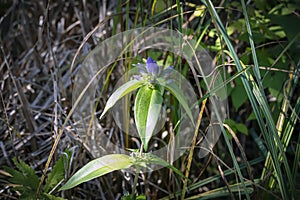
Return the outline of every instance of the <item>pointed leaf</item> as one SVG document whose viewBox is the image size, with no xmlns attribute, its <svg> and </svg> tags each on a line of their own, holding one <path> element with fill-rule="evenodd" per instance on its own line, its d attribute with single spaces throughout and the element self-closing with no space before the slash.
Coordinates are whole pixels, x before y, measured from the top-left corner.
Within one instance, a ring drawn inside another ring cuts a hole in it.
<svg viewBox="0 0 300 200">
<path fill-rule="evenodd" d="M 159 116 L 162 105 L 163 100 L 162 95 L 158 87 L 154 85 L 150 86 L 146 85 L 141 88 L 140 88 L 138 92 L 135 100 L 134 113 L 135 120 L 139 135 L 144 146 L 145 151 L 147 151 L 149 142 L 155 129 Z"/>
<path fill-rule="evenodd" d="M 195 127 L 194 119 L 192 113 L 192 112 L 188 103 L 186 99 L 186 97 L 184 93 L 181 89 L 181 88 L 177 86 L 175 82 L 167 84 L 166 83 L 165 87 L 167 90 L 171 92 L 183 107 L 188 116 Z"/>
<path fill-rule="evenodd" d="M 170 169 L 174 172 L 180 176 L 185 179 L 186 178 L 184 174 L 179 170 L 177 168 L 170 164 L 166 161 L 152 154 L 150 155 L 149 156 L 149 160 L 147 160 L 149 163 L 154 164 L 160 165 L 166 167 Z"/>
<path fill-rule="evenodd" d="M 112 155 L 108 155 L 101 157 L 89 162 L 72 176 L 63 187 L 60 188 L 60 190 L 66 190 L 74 187 L 82 183 L 101 176 L 116 170 L 119 170 L 128 168 L 133 165 L 133 161 L 131 157 L 127 155 L 121 154 L 110 154 Z"/>
<path fill-rule="evenodd" d="M 104 109 L 100 117 L 101 120 L 102 118 L 110 108 L 114 106 L 118 100 L 120 100 L 122 97 L 135 90 L 142 86 L 144 83 L 144 81 L 140 80 L 133 79 L 133 80 L 127 82 L 121 86 L 112 94 L 108 100 Z"/>
</svg>

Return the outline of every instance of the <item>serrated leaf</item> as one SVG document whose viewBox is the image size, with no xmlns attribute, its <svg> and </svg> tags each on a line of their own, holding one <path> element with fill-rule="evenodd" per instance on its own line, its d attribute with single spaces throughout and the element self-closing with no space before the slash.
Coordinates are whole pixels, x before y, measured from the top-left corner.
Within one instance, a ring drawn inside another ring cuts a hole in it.
<svg viewBox="0 0 300 200">
<path fill-rule="evenodd" d="M 116 102 L 126 95 L 135 90 L 141 87 L 144 83 L 144 81 L 142 81 L 134 79 L 134 80 L 129 81 L 124 84 L 117 89 L 109 98 L 103 111 L 100 117 L 101 120 L 106 113 L 106 112 L 116 104 Z"/>
<path fill-rule="evenodd" d="M 96 159 L 88 163 L 73 175 L 67 182 L 67 183 L 60 188 L 59 191 L 64 190 L 66 190 L 74 187 L 84 182 L 88 181 L 106 174 L 116 170 L 119 170 L 128 168 L 134 164 L 132 158 L 129 156 L 122 154 L 110 154 L 112 155 L 107 155 Z"/>
<path fill-rule="evenodd" d="M 145 151 L 147 151 L 149 142 L 155 129 L 158 120 L 162 105 L 163 100 L 162 95 L 158 87 L 158 86 L 151 85 L 153 86 L 146 85 L 142 87 L 141 87 L 138 92 L 135 100 L 134 111 L 135 122 L 138 130 L 139 135 L 144 146 Z"/>
<path fill-rule="evenodd" d="M 71 160 L 69 159 L 72 153 L 73 152 L 69 152 L 71 151 L 66 150 L 66 154 L 63 154 L 59 159 L 54 166 L 52 171 L 49 174 L 44 188 L 44 192 L 46 192 L 46 193 L 53 189 L 60 181 L 64 179 L 64 174 L 66 170 L 65 171 L 65 166 L 68 166 L 68 163 L 67 164 L 64 162 L 69 162 Z M 69 158 L 66 158 L 67 157 Z"/>
<path fill-rule="evenodd" d="M 21 194 L 20 199 L 34 199 L 37 188 L 39 181 L 38 177 L 35 173 L 34 169 L 31 168 L 31 167 L 21 160 L 18 161 L 16 158 L 12 158 L 13 161 L 18 170 L 16 170 L 6 166 L 4 166 L 5 171 L 9 173 L 11 176 L 8 180 L 9 182 L 15 184 L 16 186 L 12 189 L 15 191 L 19 191 Z"/>
<path fill-rule="evenodd" d="M 39 182 L 38 176 L 35 173 L 34 169 L 32 168 L 27 164 L 24 161 L 20 160 L 19 161 L 15 158 L 12 159 L 15 165 L 18 169 L 19 171 L 12 169 L 6 168 L 6 172 L 7 170 L 13 176 L 9 181 L 13 183 L 18 184 L 32 188 L 34 191 L 37 187 Z"/>
<path fill-rule="evenodd" d="M 171 94 L 175 96 L 175 97 L 183 107 L 188 116 L 195 127 L 194 119 L 192 113 L 192 112 L 188 103 L 186 99 L 186 97 L 180 87 L 177 86 L 175 82 L 167 84 L 164 86 L 169 92 L 170 90 Z"/>
</svg>

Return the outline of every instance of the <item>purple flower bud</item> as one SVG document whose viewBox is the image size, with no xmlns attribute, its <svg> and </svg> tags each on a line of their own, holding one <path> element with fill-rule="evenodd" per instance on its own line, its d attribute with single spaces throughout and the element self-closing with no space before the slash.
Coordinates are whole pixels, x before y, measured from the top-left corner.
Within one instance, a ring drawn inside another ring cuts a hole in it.
<svg viewBox="0 0 300 200">
<path fill-rule="evenodd" d="M 159 75 L 160 70 L 158 65 L 157 64 L 152 58 L 148 57 L 146 64 L 146 68 L 149 74 L 153 74 L 151 75 L 155 76 Z"/>
</svg>

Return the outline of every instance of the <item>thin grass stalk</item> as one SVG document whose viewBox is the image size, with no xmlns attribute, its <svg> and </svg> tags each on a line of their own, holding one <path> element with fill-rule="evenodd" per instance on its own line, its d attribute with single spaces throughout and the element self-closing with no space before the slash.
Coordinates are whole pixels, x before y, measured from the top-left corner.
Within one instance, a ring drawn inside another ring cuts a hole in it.
<svg viewBox="0 0 300 200">
<path fill-rule="evenodd" d="M 216 174 L 216 175 L 211 176 L 198 182 L 194 183 L 189 186 L 188 185 L 187 191 L 190 191 L 195 190 L 208 184 L 218 180 L 221 178 L 222 178 L 220 174 Z M 252 166 L 260 163 L 266 160 L 265 159 L 264 157 L 260 157 L 253 160 L 249 161 L 250 166 Z M 162 198 L 159 200 L 166 200 L 168 199 L 177 197 L 181 195 L 182 191 L 177 191 L 176 193 L 171 195 L 167 197 Z M 231 175 L 235 171 L 231 169 L 228 169 L 224 171 L 223 170 L 224 176 Z M 246 168 L 246 166 L 244 163 L 239 166 L 241 170 Z"/>
<path fill-rule="evenodd" d="M 121 22 L 122 17 L 121 15 L 118 15 L 114 16 L 113 20 L 112 35 L 115 35 L 117 32 L 118 23 Z M 116 8 L 116 13 L 122 13 L 122 1 L 118 1 Z"/>
<path fill-rule="evenodd" d="M 255 114 L 258 120 L 258 123 L 265 139 L 272 158 L 272 163 L 276 172 L 276 177 L 278 181 L 280 191 L 284 199 L 288 199 L 289 197 L 283 175 L 278 158 L 277 149 L 277 144 L 280 152 L 283 156 L 284 165 L 288 179 L 291 183 L 292 180 L 290 168 L 288 164 L 287 159 L 283 151 L 283 148 L 279 138 L 277 132 L 272 116 L 263 91 L 260 90 L 251 74 L 246 73 L 242 80 L 244 86 Z M 230 41 L 226 31 L 211 1 L 205 0 L 206 4 L 211 13 L 211 14 L 216 25 L 220 30 L 227 45 L 230 51 L 229 55 L 231 56 L 236 64 L 238 71 L 243 70 L 244 66 L 240 61 Z M 268 129 L 265 127 L 264 116 L 265 118 Z M 258 109 L 261 108 L 262 112 Z"/>
<path fill-rule="evenodd" d="M 288 145 L 291 137 L 293 133 L 294 127 L 296 124 L 297 120 L 297 116 L 299 113 L 298 106 L 296 105 L 295 109 L 292 110 L 292 114 L 287 123 L 282 135 L 282 133 L 282 131 L 284 124 L 285 118 L 286 118 L 284 113 L 287 113 L 288 110 L 290 105 L 290 101 L 292 100 L 293 93 L 298 81 L 298 77 L 299 76 L 295 75 L 299 69 L 298 67 L 295 74 L 294 72 L 294 76 L 291 72 L 289 75 L 289 81 L 288 81 L 285 94 L 289 93 L 286 95 L 282 103 L 281 110 L 281 111 L 278 118 L 277 128 L 279 131 L 279 137 L 281 137 L 281 133 L 282 137 L 281 139 L 284 149 L 285 152 L 286 150 Z M 270 177 L 269 185 L 270 189 L 274 187 L 275 181 L 273 177 Z M 280 155 L 280 161 L 282 161 L 282 157 Z"/>
<path fill-rule="evenodd" d="M 107 68 L 105 67 L 104 67 L 98 71 L 91 79 L 90 81 L 80 94 L 73 105 L 72 109 L 70 111 L 66 117 L 66 118 L 56 138 L 52 147 L 48 158 L 43 171 L 42 176 L 37 189 L 36 196 L 38 197 L 39 194 L 41 190 L 43 182 L 44 182 L 46 175 L 46 173 L 49 167 L 59 141 L 63 133 L 64 129 L 72 115 L 79 103 L 82 98 L 89 87 L 99 74 L 100 74 Z M 99 22 L 95 28 L 90 32 L 86 35 L 83 41 L 76 52 L 72 61 L 70 69 L 70 73 L 72 76 L 72 74 L 76 59 L 84 45 L 94 32 L 98 30 L 98 28 L 102 25 L 112 17 L 119 15 L 120 14 L 116 14 L 109 17 L 106 17 L 103 21 Z"/>
<path fill-rule="evenodd" d="M 229 125 L 225 124 L 222 125 L 226 128 L 233 138 L 238 147 L 238 148 L 240 151 L 242 157 L 246 166 L 249 176 L 251 181 L 254 182 L 254 178 L 253 175 L 252 170 L 248 161 L 247 162 L 247 158 L 242 146 L 238 139 L 238 138 L 234 132 Z"/>
<path fill-rule="evenodd" d="M 290 116 L 285 128 L 283 132 L 281 140 L 284 148 L 284 150 L 285 152 L 287 148 L 291 139 L 295 127 L 298 119 L 299 119 L 300 107 L 300 97 L 298 97 L 295 107 L 292 111 L 291 116 Z M 294 92 L 294 90 L 298 83 L 298 78 L 299 78 L 296 74 L 298 73 L 300 69 L 300 64 L 295 71 L 294 75 L 293 76 L 289 75 L 291 76 L 291 80 L 288 84 L 288 86 L 287 90 L 289 90 L 289 92 L 288 99 L 285 98 L 284 103 L 284 107 L 287 109 L 282 111 L 282 112 L 286 112 L 288 111 L 288 107 L 290 107 L 290 103 L 292 99 Z M 272 188 L 274 185 L 274 179 L 271 178 L 270 181 L 270 187 Z M 280 161 L 282 161 L 282 157 L 280 155 Z"/>
<path fill-rule="evenodd" d="M 298 134 L 298 138 L 297 145 L 296 149 L 294 162 L 293 165 L 293 171 L 292 173 L 294 178 L 294 182 L 296 182 L 296 181 L 299 171 L 298 171 L 300 159 L 300 136 L 299 136 L 300 134 Z M 296 104 L 300 105 L 300 97 L 298 99 L 298 103 Z"/>
<path fill-rule="evenodd" d="M 125 125 L 124 129 L 125 135 L 125 145 L 124 143 L 125 148 L 128 148 L 129 146 L 129 135 L 126 133 L 129 133 L 129 129 L 130 113 L 130 105 L 129 107 L 130 101 L 129 96 L 126 95 L 123 99 L 124 100 L 124 104 L 123 120 L 123 124 Z M 129 75 L 126 75 L 126 71 L 127 72 L 130 70 L 131 66 L 131 61 L 127 62 L 128 58 L 131 57 L 132 51 L 129 51 L 129 52 L 124 55 L 125 56 L 124 63 L 125 82 L 126 82 L 130 79 Z M 125 31 L 129 30 L 129 18 L 130 10 L 129 1 L 126 2 L 125 13 Z M 129 48 L 132 50 L 132 44 Z"/>
<path fill-rule="evenodd" d="M 272 66 L 279 61 L 279 60 L 284 54 L 291 46 L 296 40 L 300 35 L 300 33 L 298 33 L 293 39 L 283 50 L 274 62 Z M 266 160 L 264 169 L 261 176 L 262 180 L 266 175 L 266 173 L 270 170 L 271 166 L 271 163 L 270 158 L 271 160 L 270 156 L 272 156 L 268 153 L 267 159 Z M 277 119 L 282 121 L 277 122 L 283 124 L 283 119 L 281 118 Z M 279 138 L 281 136 L 280 132 L 279 134 Z M 289 173 L 287 174 L 291 176 Z"/>
<path fill-rule="evenodd" d="M 176 0 L 177 10 L 178 25 L 178 29 L 180 33 L 182 33 L 182 29 L 183 19 L 182 20 L 183 16 L 183 11 L 181 5 L 180 0 Z"/>
<path fill-rule="evenodd" d="M 134 183 L 133 184 L 131 198 L 134 199 L 135 199 L 136 188 L 137 186 L 139 175 L 141 168 L 140 166 L 137 166 L 135 175 L 134 179 Z M 141 147 L 141 151 L 143 149 L 142 145 Z"/>
<path fill-rule="evenodd" d="M 204 199 L 213 199 L 223 197 L 227 197 L 229 194 L 229 192 L 226 185 L 225 187 L 223 187 L 212 190 L 199 194 L 193 196 L 186 199 L 186 200 L 199 199 L 203 200 Z M 260 180 L 258 179 L 257 179 L 253 181 L 255 182 L 249 181 L 245 181 L 246 189 L 246 191 L 242 191 L 243 192 L 246 194 L 246 193 L 250 193 L 253 192 L 253 188 L 251 186 L 254 184 L 258 184 Z M 235 184 L 229 185 L 231 191 L 235 193 L 240 193 L 241 191 L 240 191 L 241 183 L 237 183 Z"/>
<path fill-rule="evenodd" d="M 234 154 L 233 151 L 233 150 L 228 138 L 227 137 L 225 130 L 220 119 L 219 113 L 216 113 L 218 121 L 219 121 L 222 132 L 227 146 L 229 151 L 235 168 L 236 168 L 238 175 L 243 187 L 244 191 L 246 191 L 246 185 L 245 187 L 244 182 L 242 174 Z M 207 6 L 210 12 L 214 22 L 217 24 L 221 31 L 221 33 L 228 37 L 225 39 L 227 39 L 226 43 L 229 43 L 232 51 L 233 49 L 233 47 L 232 47 L 225 29 L 224 28 L 218 15 L 214 8 L 214 7 L 210 1 L 206 1 Z M 248 193 L 246 192 L 246 198 L 249 199 L 250 199 L 250 197 Z M 212 103 L 215 110 L 216 108 L 216 106 L 213 101 Z M 238 62 L 237 55 L 236 57 L 236 62 Z M 243 68 L 239 69 L 242 70 L 242 69 Z"/>
<path fill-rule="evenodd" d="M 259 84 L 260 89 L 262 89 L 263 88 L 261 84 L 261 77 L 259 67 L 258 61 L 256 53 L 255 46 L 253 38 L 253 36 L 250 24 L 246 7 L 245 2 L 244 0 L 241 0 L 242 8 L 245 19 L 247 31 L 249 36 L 249 41 L 251 49 L 253 61 L 254 63 L 254 69 L 253 67 L 254 74 Z"/>
<path fill-rule="evenodd" d="M 202 103 L 201 109 L 198 116 L 197 123 L 196 125 L 194 134 L 191 147 L 189 152 L 188 161 L 185 174 L 185 178 L 182 192 L 181 199 L 184 200 L 187 189 L 187 185 L 189 176 L 190 168 L 192 163 L 194 152 L 195 147 L 199 131 L 199 129 L 202 119 L 204 111 L 204 110 L 206 106 L 207 99 L 204 99 Z"/>
<path fill-rule="evenodd" d="M 239 178 L 242 184 L 244 191 L 246 191 L 246 187 L 244 183 L 244 177 L 243 177 L 237 161 L 235 156 L 233 150 L 231 143 L 230 143 L 225 130 L 223 126 L 223 121 L 222 121 L 219 113 L 217 112 L 215 113 L 220 126 L 221 131 L 225 140 L 227 146 L 231 157 L 233 162 L 233 164 L 237 172 Z M 216 105 L 215 101 L 212 100 L 211 103 L 214 110 L 218 110 Z M 208 92 L 211 93 L 208 82 L 204 76 L 204 79 L 203 79 L 208 88 Z M 201 66 L 200 62 L 199 61 L 196 56 L 196 61 L 198 66 Z M 249 199 L 250 199 L 250 197 L 248 193 L 246 193 L 246 198 Z M 200 70 L 203 75 L 203 73 L 202 68 L 200 67 Z"/>
<path fill-rule="evenodd" d="M 295 157 L 292 170 L 292 174 L 294 178 L 294 182 L 296 182 L 296 178 L 298 173 L 298 168 L 300 157 L 300 138 L 298 133 L 298 139 L 295 155 Z M 295 79 L 294 80 L 295 82 L 298 81 L 299 77 L 296 75 L 299 73 L 300 69 L 300 62 L 299 60 L 297 67 L 295 71 L 296 73 Z M 297 100 L 297 102 L 295 106 L 295 108 L 296 110 L 296 107 L 300 107 L 300 95 Z M 299 113 L 298 116 L 295 117 L 299 120 Z M 296 87 L 296 84 L 293 84 L 294 87 Z"/>
<path fill-rule="evenodd" d="M 235 200 L 235 198 L 228 182 L 225 175 L 224 174 L 223 170 L 222 170 L 221 166 L 217 160 L 217 167 L 220 174 L 222 178 L 222 179 L 224 182 L 226 186 L 226 188 L 230 197 L 231 200 Z"/>
</svg>

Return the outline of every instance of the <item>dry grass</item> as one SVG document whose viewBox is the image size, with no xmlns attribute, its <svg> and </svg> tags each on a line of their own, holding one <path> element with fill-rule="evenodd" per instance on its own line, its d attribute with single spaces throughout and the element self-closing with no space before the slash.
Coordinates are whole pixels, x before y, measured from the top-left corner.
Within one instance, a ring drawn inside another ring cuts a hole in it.
<svg viewBox="0 0 300 200">
<path fill-rule="evenodd" d="M 16 156 L 29 164 L 38 172 L 40 176 L 55 138 L 71 105 L 71 86 L 70 65 L 75 53 L 86 34 L 94 28 L 105 16 L 109 10 L 115 7 L 116 1 L 110 1 L 108 6 L 104 7 L 100 1 L 86 4 L 86 1 L 70 1 L 66 4 L 59 1 L 51 1 L 47 4 L 43 1 L 37 0 L 33 1 L 5 1 L 0 3 L 1 10 L 0 29 L 1 36 L 0 81 L 1 92 L 0 97 L 0 166 L 7 165 L 12 167 L 11 158 Z M 74 140 L 75 135 L 70 129 L 66 129 L 60 142 L 54 160 L 58 158 L 65 148 L 77 146 L 76 153 L 84 156 L 74 156 L 74 169 L 87 162 L 88 156 L 80 143 Z M 99 182 L 92 185 L 84 186 L 82 190 L 72 195 L 75 197 L 84 198 L 88 196 L 92 199 L 99 198 L 99 194 L 94 191 L 102 191 Z M 6 186 L 0 188 L 0 198 L 14 199 L 18 196 Z M 97 42 L 90 40 L 84 47 L 83 52 L 87 53 Z M 118 190 L 111 189 L 109 193 L 112 198 L 116 197 Z M 109 184 L 114 184 L 109 181 L 107 187 L 112 188 Z"/>
</svg>

